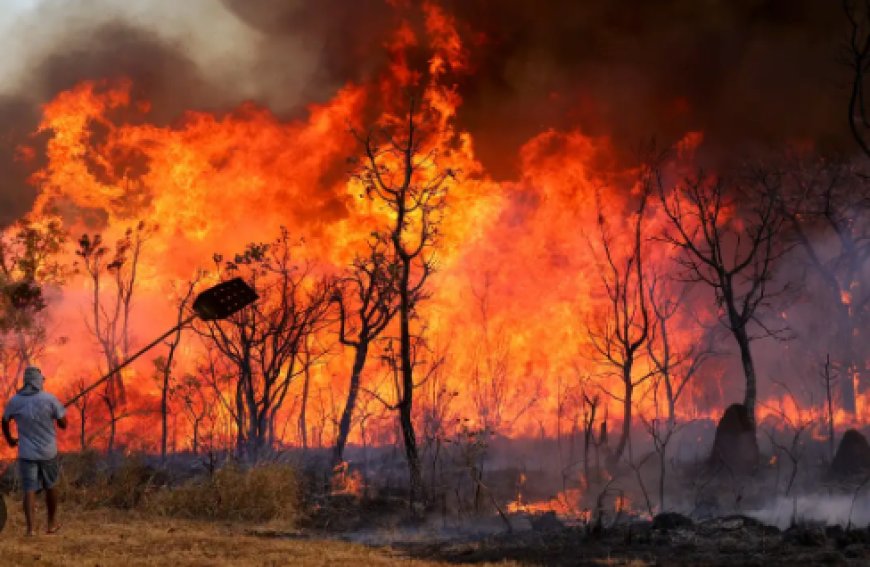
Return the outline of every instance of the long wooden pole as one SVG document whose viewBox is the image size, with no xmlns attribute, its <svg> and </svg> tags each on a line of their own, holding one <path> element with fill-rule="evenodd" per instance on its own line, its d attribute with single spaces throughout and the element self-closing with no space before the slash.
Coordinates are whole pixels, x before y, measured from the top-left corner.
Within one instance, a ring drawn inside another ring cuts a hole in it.
<svg viewBox="0 0 870 567">
<path fill-rule="evenodd" d="M 167 331 L 159 337 L 135 353 L 115 368 L 110 370 L 107 374 L 77 394 L 65 403 L 63 407 L 68 407 L 87 394 L 108 380 L 118 372 L 137 359 L 146 352 L 158 345 L 161 342 L 179 329 L 191 323 L 198 315 L 192 314 L 184 320 Z"/>
</svg>

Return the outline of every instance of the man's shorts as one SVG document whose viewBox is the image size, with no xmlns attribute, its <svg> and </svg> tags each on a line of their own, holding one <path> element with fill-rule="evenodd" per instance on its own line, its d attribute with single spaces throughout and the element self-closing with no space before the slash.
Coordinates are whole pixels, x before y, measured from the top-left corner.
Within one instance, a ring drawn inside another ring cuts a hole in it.
<svg viewBox="0 0 870 567">
<path fill-rule="evenodd" d="M 36 492 L 46 489 L 52 488 L 58 483 L 60 470 L 57 457 L 47 460 L 35 460 L 19 459 L 19 469 L 23 492 Z"/>
</svg>

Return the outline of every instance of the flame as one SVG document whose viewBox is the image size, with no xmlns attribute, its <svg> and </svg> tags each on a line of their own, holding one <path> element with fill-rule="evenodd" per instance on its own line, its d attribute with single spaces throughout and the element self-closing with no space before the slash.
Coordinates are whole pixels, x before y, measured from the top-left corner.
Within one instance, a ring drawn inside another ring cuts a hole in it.
<svg viewBox="0 0 870 567">
<path fill-rule="evenodd" d="M 580 508 L 580 504 L 583 494 L 583 490 L 576 488 L 569 488 L 559 492 L 552 499 L 529 502 L 524 502 L 522 498 L 518 499 L 507 504 L 506 508 L 509 513 L 541 514 L 549 512 L 552 512 L 561 517 L 577 520 L 588 519 L 589 511 Z"/>
<path fill-rule="evenodd" d="M 350 470 L 350 464 L 345 461 L 340 463 L 333 468 L 333 474 L 331 480 L 331 494 L 336 495 L 348 495 L 361 500 L 364 496 L 365 484 L 362 474 L 359 470 Z"/>
<path fill-rule="evenodd" d="M 386 213 L 370 203 L 359 181 L 349 177 L 346 159 L 360 151 L 349 129 L 362 131 L 373 112 L 380 124 L 402 116 L 407 90 L 417 87 L 433 116 L 427 150 L 437 151 L 438 161 L 461 173 L 451 190 L 438 253 L 438 268 L 420 318 L 428 322 L 429 343 L 449 351 L 444 389 L 456 393 L 453 411 L 478 426 L 488 425 L 475 401 L 496 399 L 469 392 L 474 369 L 499 367 L 499 387 L 508 393 L 498 398 L 501 435 L 553 434 L 561 425 L 559 376 L 595 375 L 592 388 L 618 392 L 619 380 L 589 360 L 585 322 L 601 316 L 606 301 L 584 227 L 595 226 L 599 193 L 619 235 L 627 202 L 637 187 L 638 170 L 621 166 L 611 140 L 577 131 L 546 130 L 531 137 L 519 150 L 517 179 L 494 181 L 476 157 L 474 136 L 458 128 L 455 117 L 462 104 L 456 78 L 474 71 L 469 52 L 450 12 L 433 2 L 424 3 L 422 30 L 405 19 L 384 42 L 390 64 L 369 83 L 344 85 L 329 101 L 309 106 L 305 118 L 286 120 L 251 102 L 220 114 L 191 110 L 168 126 L 150 120 L 151 103 L 136 97 L 132 81 L 121 78 L 86 81 L 58 94 L 44 108 L 37 135 L 47 137 L 45 164 L 30 177 L 40 193 L 28 218 L 41 223 L 60 218 L 71 235 L 99 231 L 111 243 L 140 220 L 156 229 L 143 251 L 135 305 L 133 339 L 140 346 L 174 320 L 171 282 L 185 281 L 217 252 L 231 255 L 249 242 L 270 240 L 283 225 L 305 240 L 304 254 L 336 271 L 345 266 Z M 84 277 L 71 277 L 51 307 L 53 338 L 40 361 L 59 386 L 96 373 L 96 347 L 81 317 L 91 291 Z M 679 418 L 718 417 L 730 386 L 723 370 L 712 366 L 688 387 Z M 153 409 L 159 394 L 148 360 L 125 371 L 129 405 Z M 325 399 L 342 399 L 350 362 L 339 354 L 313 370 L 312 379 Z M 696 319 L 714 321 L 716 306 L 700 303 L 674 324 L 676 345 L 682 347 L 698 340 Z M 143 411 L 119 424 L 127 444 L 154 448 L 153 415 Z M 670 174 L 687 172 L 705 135 L 691 130 L 677 143 Z M 568 512 L 580 501 L 580 489 L 570 489 L 543 503 L 526 504 L 518 493 L 514 509 Z M 177 375 L 193 372 L 204 348 L 187 336 L 178 356 Z M 218 406 L 212 417 L 212 438 L 218 443 L 233 439 L 230 413 Z M 425 73 L 410 66 L 408 50 L 424 48 L 430 55 Z M 313 422 L 336 423 L 328 403 L 310 407 Z M 641 390 L 642 412 L 650 418 L 666 411 Z M 620 402 L 605 396 L 599 415 L 619 419 Z M 344 470 L 341 489 L 355 493 L 362 485 Z M 670 263 L 667 251 L 650 259 L 663 272 Z M 35 164 L 33 147 L 21 145 L 20 158 Z M 666 219 L 652 210 L 649 230 L 662 227 Z M 859 415 L 866 414 L 870 392 L 859 397 Z M 786 403 L 781 410 L 797 420 L 801 410 Z M 838 410 L 834 421 L 840 426 L 854 419 Z M 290 445 L 299 441 L 288 429 L 281 440 Z M 372 363 L 370 383 L 385 369 Z M 759 407 L 759 421 L 775 414 Z M 326 444 L 335 436 L 332 431 L 321 432 Z M 638 376 L 649 370 L 638 364 Z"/>
</svg>

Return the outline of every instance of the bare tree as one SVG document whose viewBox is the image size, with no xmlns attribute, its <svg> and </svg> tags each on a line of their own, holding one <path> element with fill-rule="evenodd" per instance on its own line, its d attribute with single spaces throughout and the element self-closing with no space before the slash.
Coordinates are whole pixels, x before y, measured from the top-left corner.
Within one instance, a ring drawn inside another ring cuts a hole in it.
<svg viewBox="0 0 870 567">
<path fill-rule="evenodd" d="M 445 363 L 449 349 L 449 344 L 436 349 L 437 353 L 433 358 L 433 362 L 427 370 L 427 378 L 421 386 L 421 393 L 419 397 L 420 427 L 423 460 L 428 471 L 431 496 L 440 497 L 443 505 L 449 487 L 456 493 L 457 502 L 461 505 L 460 491 L 458 486 L 450 486 L 449 449 L 456 440 L 456 428 L 468 423 L 468 418 L 461 418 L 455 406 L 459 393 L 456 389 L 449 387 Z M 392 364 L 392 360 L 388 360 L 388 364 Z"/>
<path fill-rule="evenodd" d="M 370 198 L 390 210 L 390 240 L 398 265 L 399 333 L 399 362 L 401 381 L 397 406 L 409 472 L 411 505 L 424 498 L 421 468 L 413 422 L 414 369 L 413 344 L 419 337 L 412 328 L 412 320 L 420 303 L 425 297 L 425 286 L 434 268 L 433 252 L 439 237 L 439 226 L 444 207 L 448 180 L 454 176 L 453 170 L 440 168 L 437 163 L 438 150 L 426 148 L 427 138 L 419 129 L 419 123 L 426 120 L 426 109 L 418 109 L 415 100 L 411 98 L 409 110 L 404 120 L 387 123 L 365 134 L 355 133 L 365 155 L 357 175 Z"/>
<path fill-rule="evenodd" d="M 240 454 L 250 460 L 257 460 L 274 440 L 276 417 L 286 398 L 291 383 L 312 361 L 301 356 L 307 339 L 325 326 L 331 291 L 327 283 L 314 277 L 310 264 L 297 263 L 293 255 L 294 245 L 287 230 L 282 228 L 280 236 L 270 244 L 250 244 L 230 261 L 218 255 L 214 256 L 221 279 L 243 276 L 255 290 L 261 299 L 223 321 L 210 323 L 197 328 L 209 345 L 213 346 L 234 369 L 231 388 L 232 404 L 224 402 L 236 420 L 237 448 Z"/>
<path fill-rule="evenodd" d="M 785 175 L 767 178 L 767 190 L 776 194 L 787 227 L 786 236 L 803 254 L 810 273 L 821 286 L 821 298 L 826 314 L 831 314 L 836 333 L 833 353 L 836 361 L 843 371 L 843 379 L 839 381 L 840 400 L 844 411 L 854 416 L 856 409 L 855 377 L 860 380 L 863 368 L 862 350 L 864 346 L 862 331 L 867 325 L 870 306 L 870 289 L 865 283 L 870 275 L 870 197 L 866 181 L 854 166 L 840 161 L 818 161 L 810 163 L 796 163 Z"/>
<path fill-rule="evenodd" d="M 324 399 L 324 388 L 314 383 L 311 371 L 317 366 L 322 364 L 323 359 L 331 350 L 318 345 L 313 340 L 318 337 L 312 332 L 303 342 L 302 351 L 299 357 L 299 367 L 303 380 L 298 418 L 297 422 L 299 435 L 303 450 L 307 450 L 311 444 L 308 436 L 309 430 L 309 410 L 312 406 L 310 402 L 316 402 L 312 414 L 316 419 L 312 432 L 315 436 L 316 448 L 322 448 L 327 422 L 338 423 L 334 416 L 334 401 L 328 409 Z M 334 297 L 334 281 L 325 284 L 332 293 L 330 297 Z M 332 399 L 333 389 L 328 388 L 328 392 Z M 332 324 L 334 321 L 330 313 L 328 320 Z M 274 439 L 276 434 L 272 433 L 270 438 Z"/>
<path fill-rule="evenodd" d="M 154 229 L 141 221 L 133 228 L 129 228 L 117 242 L 112 255 L 99 234 L 92 236 L 85 234 L 79 239 L 77 253 L 92 284 L 91 313 L 85 320 L 90 332 L 99 344 L 106 366 L 106 371 L 117 367 L 130 353 L 130 322 L 141 254 L 144 246 Z M 125 414 L 119 414 L 118 409 L 125 401 L 125 390 L 121 373 L 117 373 L 108 381 L 101 397 L 109 414 L 109 435 L 108 444 L 109 452 L 113 451 L 117 423 Z M 106 276 L 112 278 L 109 291 L 103 290 L 102 285 Z"/>
<path fill-rule="evenodd" d="M 200 451 L 202 434 L 201 429 L 206 422 L 213 421 L 215 408 L 211 397 L 207 395 L 203 383 L 196 374 L 185 374 L 176 387 L 176 392 L 182 403 L 182 408 L 191 427 L 191 450 L 196 456 Z"/>
<path fill-rule="evenodd" d="M 702 337 L 693 338 L 688 345 L 681 347 L 674 343 L 671 325 L 681 306 L 685 305 L 685 288 L 679 293 L 674 292 L 661 277 L 652 276 L 648 291 L 650 308 L 653 315 L 653 321 L 647 346 L 649 358 L 658 377 L 656 386 L 663 386 L 668 410 L 667 418 L 671 428 L 676 426 L 676 406 L 686 387 L 707 360 L 716 354 L 714 348 L 715 337 L 710 329 L 705 329 Z"/>
<path fill-rule="evenodd" d="M 109 430 L 109 435 L 107 441 L 107 446 L 106 450 L 109 455 L 113 454 L 115 450 L 115 446 L 117 430 L 117 424 L 125 417 L 126 417 L 120 405 L 115 393 L 108 387 L 101 392 L 100 397 L 103 401 L 108 413 L 108 422 L 107 426 Z"/>
<path fill-rule="evenodd" d="M 492 322 L 491 295 L 491 274 L 484 274 L 482 285 L 478 288 L 472 286 L 472 294 L 475 298 L 479 321 L 479 328 L 472 344 L 469 374 L 470 380 L 470 395 L 479 424 L 486 435 L 508 434 L 518 420 L 537 403 L 541 392 L 541 383 L 532 376 L 526 376 L 524 380 L 514 379 L 519 377 L 513 375 L 511 346 L 505 330 Z"/>
<path fill-rule="evenodd" d="M 663 234 L 663 240 L 676 247 L 681 253 L 677 259 L 684 271 L 679 277 L 685 281 L 703 283 L 712 289 L 721 314 L 720 320 L 734 338 L 739 350 L 745 381 L 744 404 L 754 427 L 757 392 L 757 376 L 750 343 L 760 336 L 784 337 L 784 330 L 772 328 L 759 318 L 770 298 L 778 292 L 770 289 L 770 282 L 775 262 L 785 251 L 777 244 L 783 222 L 777 197 L 756 180 L 750 180 L 745 187 L 722 178 L 699 174 L 676 185 L 670 193 L 665 190 L 660 171 L 656 175 L 661 207 L 670 222 Z M 753 335 L 750 328 L 753 324 L 761 330 L 761 335 Z"/>
<path fill-rule="evenodd" d="M 363 372 L 370 348 L 393 319 L 398 309 L 397 294 L 398 263 L 389 255 L 390 237 L 375 233 L 368 243 L 368 254 L 356 257 L 347 275 L 339 280 L 334 297 L 339 309 L 339 340 L 342 345 L 353 349 L 354 356 L 347 396 L 341 416 L 333 454 L 334 466 L 343 461 L 343 454 L 350 430 Z"/>
<path fill-rule="evenodd" d="M 73 406 L 79 415 L 79 435 L 80 451 L 85 451 L 88 447 L 87 429 L 88 413 L 90 406 L 90 398 L 91 392 L 87 390 L 87 385 L 83 379 L 79 378 L 68 390 L 68 397 L 75 399 Z"/>
<path fill-rule="evenodd" d="M 171 379 L 176 351 L 180 343 L 183 329 L 182 325 L 193 296 L 194 291 L 203 274 L 199 271 L 182 289 L 178 298 L 176 313 L 177 317 L 177 325 L 176 330 L 165 343 L 168 349 L 166 356 L 155 359 L 155 366 L 161 378 L 161 402 L 160 406 L 161 418 L 161 461 L 165 462 L 167 454 L 169 400 L 172 389 Z"/>
<path fill-rule="evenodd" d="M 665 511 L 665 494 L 668 448 L 679 428 L 676 412 L 677 403 L 691 380 L 698 372 L 706 360 L 715 354 L 713 333 L 705 329 L 706 341 L 701 337 L 693 338 L 687 346 L 681 347 L 674 343 L 671 326 L 674 318 L 685 303 L 686 287 L 679 293 L 673 292 L 662 278 L 653 275 L 648 288 L 649 304 L 654 317 L 647 346 L 649 359 L 652 364 L 654 375 L 650 391 L 653 397 L 654 418 L 648 419 L 641 414 L 641 420 L 651 440 L 659 461 L 659 511 Z M 660 401 L 659 393 L 663 389 L 667 406 L 666 420 L 660 417 Z"/>
<path fill-rule="evenodd" d="M 302 344 L 302 360 L 303 364 L 302 377 L 303 381 L 301 390 L 300 409 L 298 417 L 297 425 L 303 453 L 307 451 L 309 447 L 307 414 L 310 397 L 311 383 L 311 375 L 310 352 L 306 343 Z"/>
<path fill-rule="evenodd" d="M 607 394 L 621 402 L 623 407 L 622 430 L 612 458 L 614 463 L 620 459 L 630 438 L 634 389 L 650 377 L 648 373 L 641 376 L 635 376 L 636 363 L 646 353 L 643 349 L 649 337 L 651 323 L 644 278 L 643 237 L 643 219 L 648 197 L 648 189 L 646 185 L 632 218 L 631 239 L 624 254 L 619 253 L 615 239 L 612 235 L 599 198 L 598 203 L 598 224 L 600 244 L 599 259 L 599 271 L 608 301 L 603 314 L 587 324 L 587 332 L 591 343 L 603 363 L 616 369 L 622 388 L 619 394 L 605 390 Z"/>
<path fill-rule="evenodd" d="M 238 433 L 243 426 L 245 416 L 241 414 L 238 407 L 241 397 L 241 382 L 236 378 L 235 365 L 218 352 L 214 352 L 207 349 L 203 358 L 196 364 L 195 379 L 202 387 L 211 391 L 211 396 L 202 395 L 215 409 L 215 418 L 212 423 L 218 421 L 218 416 L 225 416 L 223 422 L 224 426 L 225 441 L 229 442 L 233 434 L 233 428 L 235 428 L 235 444 L 237 449 L 244 439 Z M 224 447 L 229 448 L 233 443 L 227 443 Z M 218 407 L 223 411 L 218 411 Z"/>
<path fill-rule="evenodd" d="M 596 395 L 590 398 L 585 391 L 582 394 L 582 410 L 584 445 L 584 479 L 586 487 L 590 486 L 593 479 L 590 472 L 591 451 L 594 447 L 595 457 L 595 474 L 594 479 L 598 480 L 600 472 L 600 450 L 602 446 L 607 444 L 607 419 L 606 414 L 600 421 L 598 435 L 595 431 L 596 416 L 600 403 L 600 397 Z"/>
<path fill-rule="evenodd" d="M 777 415 L 779 424 L 789 431 L 790 437 L 787 442 L 779 441 L 775 431 L 766 431 L 769 440 L 778 453 L 786 456 L 791 464 L 791 469 L 786 486 L 785 493 L 786 497 L 790 494 L 799 471 L 799 467 L 805 448 L 802 437 L 818 419 L 811 411 L 803 411 L 796 398 L 787 385 L 781 382 L 775 382 L 787 393 L 787 398 L 791 400 L 795 413 L 794 417 L 790 416 L 781 399 L 777 405 L 765 406 Z"/>
</svg>

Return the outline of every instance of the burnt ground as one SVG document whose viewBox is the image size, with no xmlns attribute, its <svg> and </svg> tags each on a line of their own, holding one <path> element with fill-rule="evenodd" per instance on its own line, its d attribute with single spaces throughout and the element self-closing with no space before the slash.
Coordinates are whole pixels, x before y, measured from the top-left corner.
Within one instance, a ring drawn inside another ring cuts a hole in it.
<svg viewBox="0 0 870 567">
<path fill-rule="evenodd" d="M 760 566 L 829 565 L 870 565 L 870 527 L 848 530 L 839 527 L 803 526 L 781 530 L 744 516 L 731 516 L 694 523 L 682 517 L 675 521 L 633 522 L 596 532 L 585 527 L 569 527 L 553 525 L 546 528 L 434 543 L 394 543 L 392 547 L 402 549 L 412 557 L 439 560 L 459 564 L 510 561 L 533 565 L 756 565 Z"/>
</svg>

